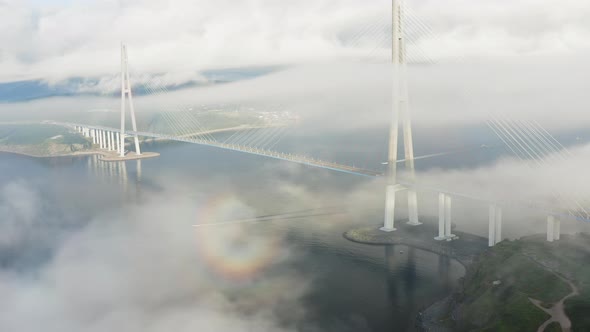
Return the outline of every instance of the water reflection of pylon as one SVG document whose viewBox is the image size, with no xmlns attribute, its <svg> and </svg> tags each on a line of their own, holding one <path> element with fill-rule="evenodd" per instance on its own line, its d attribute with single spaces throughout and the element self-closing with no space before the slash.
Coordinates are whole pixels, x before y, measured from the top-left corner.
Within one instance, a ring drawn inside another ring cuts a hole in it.
<svg viewBox="0 0 590 332">
<path fill-rule="evenodd" d="M 136 164 L 137 170 L 137 181 L 140 182 L 141 182 L 142 174 L 142 163 L 140 159 L 139 159 L 135 162 L 137 162 L 137 166 Z"/>
<path fill-rule="evenodd" d="M 108 162 L 102 161 L 98 155 L 93 155 L 88 158 L 88 167 L 89 171 L 93 173 L 101 182 L 116 182 L 123 187 L 123 188 L 126 193 L 128 179 L 126 166 L 125 162 Z"/>
</svg>

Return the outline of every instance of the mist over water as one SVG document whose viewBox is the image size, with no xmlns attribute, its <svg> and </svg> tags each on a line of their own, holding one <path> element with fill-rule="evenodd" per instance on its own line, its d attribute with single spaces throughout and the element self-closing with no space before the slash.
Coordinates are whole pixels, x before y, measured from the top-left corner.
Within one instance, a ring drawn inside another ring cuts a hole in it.
<svg viewBox="0 0 590 332">
<path fill-rule="evenodd" d="M 144 147 L 162 154 L 160 158 L 122 164 L 103 163 L 92 157 L 37 159 L 8 154 L 0 154 L 0 180 L 3 197 L 19 200 L 4 199 L 2 209 L 8 212 L 10 225 L 2 223 L 3 233 L 10 229 L 13 235 L 3 242 L 1 278 L 14 287 L 7 298 L 16 305 L 3 311 L 0 321 L 3 330 L 33 331 L 45 322 L 53 322 L 56 331 L 94 330 L 89 325 L 118 330 L 125 326 L 133 326 L 128 331 L 140 331 L 134 327 L 144 319 L 152 325 L 147 331 L 164 331 L 174 315 L 194 315 L 183 326 L 198 328 L 224 328 L 231 326 L 237 329 L 320 331 L 379 331 L 412 330 L 417 311 L 450 293 L 465 270 L 458 262 L 427 252 L 402 246 L 389 247 L 360 245 L 345 240 L 341 234 L 354 226 L 380 224 L 379 202 L 374 202 L 376 207 L 338 214 L 244 224 L 194 228 L 192 224 L 211 223 L 332 206 L 350 204 L 349 195 L 368 183 L 367 179 L 188 144 L 158 144 Z M 320 143 L 337 154 L 339 144 Z M 121 303 L 134 314 L 118 316 L 121 307 Z M 27 321 L 22 312 L 36 319 Z M 290 145 L 288 137 L 283 144 Z"/>
</svg>

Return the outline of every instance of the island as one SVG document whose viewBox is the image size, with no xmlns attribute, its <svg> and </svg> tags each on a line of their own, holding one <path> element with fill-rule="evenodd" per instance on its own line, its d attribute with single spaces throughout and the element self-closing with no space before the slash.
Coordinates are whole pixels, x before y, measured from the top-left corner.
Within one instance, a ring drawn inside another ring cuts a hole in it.
<svg viewBox="0 0 590 332">
<path fill-rule="evenodd" d="M 346 231 L 343 236 L 351 241 L 373 245 L 384 245 L 403 244 L 454 258 L 465 266 L 467 272 L 460 282 L 460 287 L 452 294 L 420 312 L 417 318 L 417 325 L 425 331 L 503 331 L 507 332 L 536 331 L 590 331 L 590 275 L 590 266 L 586 263 L 590 261 L 590 234 L 563 235 L 559 241 L 547 242 L 544 234 L 533 235 L 514 240 L 505 240 L 491 248 L 487 248 L 487 239 L 469 234 L 453 231 L 457 238 L 453 241 L 434 241 L 431 235 L 435 233 L 435 222 L 425 222 L 422 230 L 398 222 L 398 231 L 390 233 L 379 231 L 379 225 Z"/>
<path fill-rule="evenodd" d="M 138 128 L 151 132 L 185 138 L 189 137 L 206 136 L 224 140 L 237 132 L 258 129 L 262 130 L 289 126 L 297 121 L 297 117 L 286 111 L 261 111 L 253 108 L 244 110 L 236 110 L 228 106 L 219 106 L 218 108 L 184 111 L 147 113 L 143 120 L 138 120 Z M 92 144 L 92 139 L 85 137 L 69 128 L 52 124 L 48 121 L 17 121 L 0 123 L 0 152 L 14 153 L 34 157 L 55 157 L 100 154 L 104 160 L 121 160 L 112 157 L 113 153 L 101 149 L 96 145 Z M 94 111 L 81 113 L 73 119 L 61 119 L 65 122 L 87 123 L 112 128 L 120 128 L 120 119 L 118 111 L 105 110 L 100 112 Z M 159 139 L 140 137 L 140 144 L 165 143 L 167 139 Z M 179 142 L 168 142 L 175 144 Z M 131 146 L 130 142 L 126 143 Z"/>
</svg>

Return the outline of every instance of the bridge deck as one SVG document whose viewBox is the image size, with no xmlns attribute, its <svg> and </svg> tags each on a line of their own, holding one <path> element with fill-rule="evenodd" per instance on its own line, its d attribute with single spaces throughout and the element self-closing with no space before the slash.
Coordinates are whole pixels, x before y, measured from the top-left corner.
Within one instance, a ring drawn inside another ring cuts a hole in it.
<svg viewBox="0 0 590 332">
<path fill-rule="evenodd" d="M 330 170 L 356 175 L 368 177 L 378 177 L 384 175 L 378 171 L 364 169 L 353 166 L 320 160 L 310 157 L 239 145 L 225 143 L 208 140 L 147 132 L 126 130 L 125 134 L 129 136 L 138 136 L 155 138 L 196 144 L 256 155 L 267 157 Z M 411 182 L 399 181 L 395 191 L 401 191 L 411 188 L 427 191 L 444 193 L 454 197 L 463 198 L 488 204 L 494 203 L 506 206 L 510 206 L 527 207 L 550 214 L 566 218 L 573 218 L 579 221 L 590 222 L 590 219 L 577 216 L 567 213 L 558 213 L 549 207 L 535 202 L 525 201 L 503 201 L 462 193 L 455 192 L 427 185 Z M 120 132 L 117 128 L 74 123 L 53 121 L 43 121 L 44 124 L 72 127 L 78 126 L 91 129 Z"/>
<path fill-rule="evenodd" d="M 125 133 L 128 136 L 138 136 L 196 144 L 256 155 L 267 157 L 280 160 L 292 162 L 309 166 L 358 175 L 370 177 L 382 176 L 381 172 L 333 162 L 325 161 L 310 157 L 294 154 L 284 153 L 265 149 L 233 144 L 228 144 L 220 142 L 182 136 L 177 136 L 147 132 L 126 130 Z M 77 126 L 92 129 L 116 132 L 120 132 L 120 129 L 111 127 L 90 125 L 66 122 L 46 121 L 43 123 L 54 125 L 69 127 L 73 127 Z"/>
</svg>

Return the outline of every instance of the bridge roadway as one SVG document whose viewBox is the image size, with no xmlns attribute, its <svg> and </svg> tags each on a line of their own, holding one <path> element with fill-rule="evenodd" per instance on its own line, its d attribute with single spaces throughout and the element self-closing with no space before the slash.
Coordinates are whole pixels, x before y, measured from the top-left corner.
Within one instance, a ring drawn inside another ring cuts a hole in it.
<svg viewBox="0 0 590 332">
<path fill-rule="evenodd" d="M 369 177 L 374 177 L 382 175 L 382 172 L 364 169 L 358 167 L 321 160 L 306 156 L 286 153 L 246 146 L 233 144 L 229 144 L 208 140 L 179 136 L 168 135 L 149 132 L 126 130 L 125 133 L 127 137 L 132 136 L 138 136 L 196 144 L 256 155 L 292 162 L 309 166 L 321 168 L 340 172 Z M 120 132 L 120 129 L 109 127 L 66 122 L 50 121 L 45 121 L 42 123 L 53 125 L 68 127 L 83 127 L 91 129 L 108 131 L 109 132 Z"/>
<path fill-rule="evenodd" d="M 384 174 L 377 171 L 364 169 L 353 166 L 315 159 L 310 157 L 273 151 L 245 146 L 192 138 L 139 131 L 125 130 L 127 136 L 138 136 L 190 143 L 213 147 L 272 158 L 280 160 L 292 162 L 304 165 L 326 169 L 349 174 L 370 177 L 378 177 Z M 494 203 L 507 207 L 509 206 L 521 208 L 525 207 L 564 218 L 572 218 L 578 221 L 590 222 L 590 217 L 585 217 L 577 216 L 561 211 L 556 211 L 545 205 L 537 202 L 529 201 L 505 201 L 456 192 L 435 187 L 434 186 L 401 180 L 398 177 L 398 183 L 395 187 L 395 191 L 403 191 L 412 188 L 423 191 L 427 191 L 443 193 L 458 198 L 467 199 L 487 204 Z M 120 129 L 109 127 L 66 122 L 50 121 L 43 121 L 42 124 L 47 124 L 68 127 L 73 127 L 77 126 L 92 129 L 116 132 L 120 132 Z"/>
</svg>

